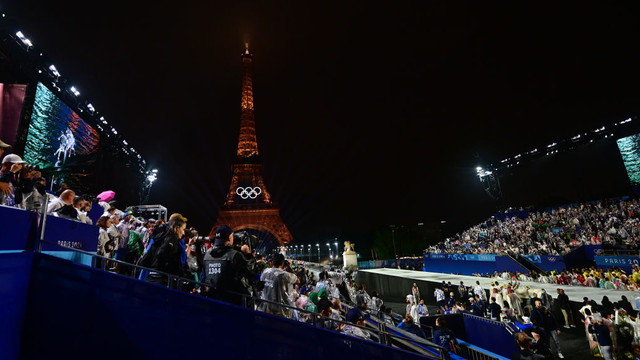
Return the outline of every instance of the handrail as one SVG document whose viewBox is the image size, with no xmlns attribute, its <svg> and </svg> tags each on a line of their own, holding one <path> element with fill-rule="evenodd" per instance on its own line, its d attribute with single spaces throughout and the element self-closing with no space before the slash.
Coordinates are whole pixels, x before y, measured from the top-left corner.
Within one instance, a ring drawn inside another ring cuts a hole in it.
<svg viewBox="0 0 640 360">
<path fill-rule="evenodd" d="M 257 304 L 266 303 L 275 305 L 282 308 L 286 308 L 293 312 L 306 314 L 311 321 L 310 325 L 316 326 L 321 321 L 328 321 L 345 326 L 347 325 L 359 328 L 368 333 L 372 333 L 377 336 L 379 343 L 386 345 L 384 338 L 390 337 L 399 341 L 407 340 L 406 338 L 400 337 L 390 332 L 359 325 L 323 316 L 317 313 L 289 305 L 263 299 L 259 297 L 226 290 L 223 293 L 239 296 L 241 296 L 243 307 L 256 311 Z M 139 270 L 143 270 L 162 275 L 167 277 L 167 288 L 174 290 L 182 291 L 183 283 L 191 283 L 196 289 L 212 287 L 209 284 L 146 267 L 116 259 L 106 257 L 87 251 L 70 247 L 42 239 L 39 242 L 50 244 L 76 252 L 91 256 L 91 267 L 106 271 L 107 262 L 111 262 L 116 263 Z M 440 354 L 440 359 L 449 360 L 450 358 L 448 350 L 442 347 L 423 339 L 417 338 L 410 341 L 421 341 L 423 345 L 435 348 Z M 102 259 L 100 267 L 97 266 L 98 259 Z M 131 277 L 136 278 L 136 271 L 133 271 Z M 127 275 L 117 274 L 117 275 L 130 277 Z M 345 303 L 345 308 L 351 306 Z"/>
</svg>

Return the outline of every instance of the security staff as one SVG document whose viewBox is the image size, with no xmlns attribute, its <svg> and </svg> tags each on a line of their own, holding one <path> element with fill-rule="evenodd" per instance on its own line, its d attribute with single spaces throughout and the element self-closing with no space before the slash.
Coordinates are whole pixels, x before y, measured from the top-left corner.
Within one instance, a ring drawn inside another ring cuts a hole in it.
<svg viewBox="0 0 640 360">
<path fill-rule="evenodd" d="M 210 285 L 207 294 L 209 297 L 237 305 L 242 305 L 242 295 L 250 295 L 249 291 L 242 282 L 242 278 L 251 278 L 254 274 L 250 269 L 252 268 L 251 263 L 255 262 L 250 249 L 247 245 L 243 245 L 240 251 L 235 250 L 233 246 L 234 239 L 232 229 L 228 226 L 219 226 L 215 232 L 215 241 L 214 245 L 210 251 L 205 254 L 203 265 L 203 277 L 206 283 Z"/>
</svg>

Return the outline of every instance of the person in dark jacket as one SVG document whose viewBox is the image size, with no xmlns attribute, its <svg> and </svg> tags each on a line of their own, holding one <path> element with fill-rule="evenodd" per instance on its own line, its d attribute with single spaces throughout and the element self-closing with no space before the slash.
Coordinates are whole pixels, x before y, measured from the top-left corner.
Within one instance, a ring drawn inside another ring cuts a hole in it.
<svg viewBox="0 0 640 360">
<path fill-rule="evenodd" d="M 181 258 L 184 251 L 180 245 L 181 239 L 184 235 L 186 227 L 187 219 L 179 214 L 173 214 L 167 224 L 165 231 L 155 239 L 160 245 L 155 253 L 150 266 L 153 269 L 181 277 L 184 275 Z M 154 283 L 165 286 L 167 285 L 168 278 L 166 275 L 154 272 L 150 272 L 147 278 L 148 282 Z"/>
<path fill-rule="evenodd" d="M 207 252 L 204 259 L 203 274 L 206 283 L 210 286 L 207 292 L 207 296 L 216 299 L 238 305 L 242 305 L 242 295 L 250 295 L 249 291 L 243 283 L 243 279 L 250 279 L 254 276 L 255 260 L 251 254 L 251 251 L 247 245 L 243 245 L 240 251 L 235 250 L 233 246 L 234 239 L 232 229 L 228 226 L 220 226 L 215 231 L 215 243 L 211 250 Z"/>
<path fill-rule="evenodd" d="M 441 316 L 436 319 L 436 329 L 433 334 L 433 341 L 435 344 L 444 348 L 451 352 L 455 352 L 455 347 L 458 343 L 456 338 L 453 332 L 446 325 L 446 320 L 444 316 Z"/>
<path fill-rule="evenodd" d="M 398 328 L 413 334 L 426 340 L 426 336 L 424 332 L 419 326 L 414 323 L 414 319 L 408 312 L 403 320 L 397 327 Z"/>
<path fill-rule="evenodd" d="M 535 301 L 535 307 L 532 309 L 530 318 L 535 327 L 542 330 L 539 331 L 542 340 L 546 346 L 551 347 L 551 339 L 553 339 L 559 359 L 565 358 L 562 354 L 558 334 L 559 325 L 557 323 L 552 313 L 542 305 L 542 301 L 539 299 Z"/>
<path fill-rule="evenodd" d="M 572 311 L 568 297 L 565 293 L 563 289 L 557 289 L 558 296 L 556 300 L 565 320 L 565 328 L 575 327 Z"/>
<path fill-rule="evenodd" d="M 514 360 L 523 360 L 527 359 L 536 360 L 541 360 L 546 359 L 544 355 L 536 353 L 531 347 L 531 342 L 532 340 L 526 333 L 518 332 L 515 337 L 516 342 L 519 347 L 519 351 L 513 354 L 511 358 Z"/>
<path fill-rule="evenodd" d="M 490 316 L 491 320 L 499 321 L 500 319 L 501 307 L 496 303 L 496 299 L 495 297 L 491 297 L 490 299 L 490 303 L 488 307 L 488 309 Z"/>
<path fill-rule="evenodd" d="M 601 353 L 604 360 L 612 360 L 613 358 L 612 348 L 613 343 L 610 335 L 610 331 L 609 327 L 605 324 L 603 322 L 602 316 L 595 314 L 593 316 L 594 323 L 589 325 L 588 328 L 589 333 L 592 333 L 596 334 L 600 348 Z"/>
</svg>

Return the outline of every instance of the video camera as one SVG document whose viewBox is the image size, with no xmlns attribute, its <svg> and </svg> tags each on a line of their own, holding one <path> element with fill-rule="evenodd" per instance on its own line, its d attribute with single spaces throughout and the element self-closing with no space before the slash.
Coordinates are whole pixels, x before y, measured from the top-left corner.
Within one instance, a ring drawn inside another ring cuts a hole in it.
<svg viewBox="0 0 640 360">
<path fill-rule="evenodd" d="M 234 236 L 234 246 L 238 251 L 244 245 L 248 246 L 251 252 L 257 249 L 260 242 L 258 238 L 254 235 L 250 235 L 247 231 L 240 231 L 238 232 L 234 232 L 233 236 Z"/>
</svg>

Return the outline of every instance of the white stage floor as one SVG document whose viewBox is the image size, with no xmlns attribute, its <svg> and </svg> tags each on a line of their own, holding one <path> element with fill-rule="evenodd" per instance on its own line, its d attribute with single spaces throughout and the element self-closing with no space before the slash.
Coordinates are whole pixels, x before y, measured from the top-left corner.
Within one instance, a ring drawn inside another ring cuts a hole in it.
<svg viewBox="0 0 640 360">
<path fill-rule="evenodd" d="M 632 305 L 634 309 L 638 310 L 635 303 L 634 295 L 640 295 L 640 291 L 628 291 L 604 289 L 579 286 L 565 286 L 527 281 L 521 282 L 520 287 L 529 286 L 535 289 L 543 289 L 555 299 L 557 296 L 556 288 L 562 288 L 568 296 L 571 301 L 582 303 L 584 297 L 595 300 L 597 304 L 601 304 L 602 297 L 606 295 L 612 303 L 620 300 L 622 295 L 626 296 L 628 300 Z M 470 276 L 407 270 L 385 268 L 383 269 L 376 269 L 358 270 L 364 272 L 379 274 L 423 281 L 427 281 L 441 284 L 443 281 L 447 282 L 451 281 L 452 285 L 458 285 L 462 280 L 466 286 L 474 286 L 476 281 L 480 281 L 481 286 L 486 289 L 490 289 L 490 284 L 495 279 Z M 501 284 L 507 283 L 505 280 L 500 279 L 496 280 Z M 407 293 L 411 294 L 411 289 L 407 289 Z"/>
</svg>

